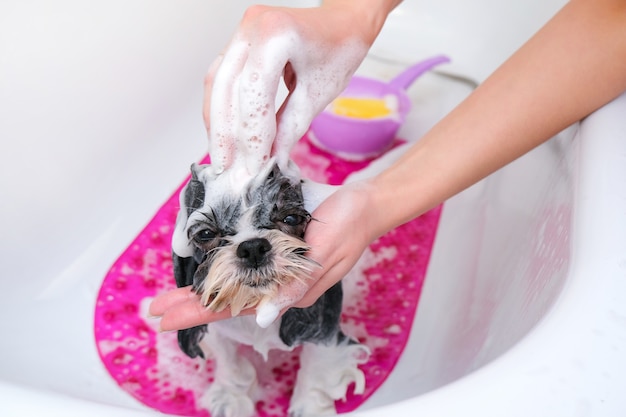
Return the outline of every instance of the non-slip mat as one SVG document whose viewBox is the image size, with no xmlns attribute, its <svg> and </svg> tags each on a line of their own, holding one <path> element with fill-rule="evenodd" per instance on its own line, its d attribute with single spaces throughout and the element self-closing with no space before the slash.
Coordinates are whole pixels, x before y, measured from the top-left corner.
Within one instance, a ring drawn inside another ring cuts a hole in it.
<svg viewBox="0 0 626 417">
<path fill-rule="evenodd" d="M 198 401 L 212 381 L 214 365 L 212 360 L 190 359 L 178 349 L 176 332 L 158 333 L 155 319 L 146 318 L 147 306 L 155 295 L 175 287 L 171 258 L 171 238 L 178 209 L 179 188 L 164 204 L 145 228 L 115 262 L 105 277 L 98 295 L 95 314 L 95 338 L 100 357 L 110 374 L 122 389 L 146 405 L 165 413 L 188 416 L 208 416 L 208 412 L 200 407 Z M 416 310 L 441 211 L 439 207 L 373 241 L 355 268 L 344 280 L 345 293 L 342 324 L 345 333 L 357 338 L 371 349 L 371 359 L 361 366 L 366 378 L 366 386 L 364 395 L 348 394 L 346 400 L 335 403 L 339 413 L 353 411 L 377 390 L 392 370 L 406 345 Z M 256 364 L 262 398 L 257 404 L 258 417 L 286 416 L 298 366 L 298 348 L 293 352 L 272 351 L 267 362 L 248 347 L 241 351 Z M 295 146 L 292 156 L 301 169 L 304 176 L 319 182 L 341 184 L 348 174 L 366 167 L 371 161 L 347 162 L 317 148 L 305 137 Z"/>
</svg>

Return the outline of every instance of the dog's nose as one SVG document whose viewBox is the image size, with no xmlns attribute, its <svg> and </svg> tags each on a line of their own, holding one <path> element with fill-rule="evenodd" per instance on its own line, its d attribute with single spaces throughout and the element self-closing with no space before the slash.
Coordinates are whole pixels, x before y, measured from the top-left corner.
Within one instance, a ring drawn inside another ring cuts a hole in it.
<svg viewBox="0 0 626 417">
<path fill-rule="evenodd" d="M 255 238 L 243 242 L 239 245 L 236 252 L 238 257 L 246 261 L 248 266 L 256 268 L 262 265 L 266 260 L 266 255 L 272 248 L 270 242 L 264 238 Z"/>
</svg>

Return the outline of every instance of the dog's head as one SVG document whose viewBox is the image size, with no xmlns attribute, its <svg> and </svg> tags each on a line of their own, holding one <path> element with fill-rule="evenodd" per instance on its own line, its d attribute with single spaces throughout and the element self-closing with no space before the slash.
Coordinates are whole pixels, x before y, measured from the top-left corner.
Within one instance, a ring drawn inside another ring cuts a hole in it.
<svg viewBox="0 0 626 417">
<path fill-rule="evenodd" d="M 275 163 L 269 163 L 267 169 L 252 178 L 237 178 L 236 173 L 224 172 L 216 175 L 209 165 L 192 165 L 192 179 L 181 192 L 180 209 L 173 238 L 174 270 L 178 286 L 193 285 L 194 290 L 201 295 L 202 303 L 217 312 L 229 306 L 234 316 L 243 309 L 258 304 L 263 298 L 274 296 L 279 286 L 296 279 L 306 279 L 317 264 L 305 256 L 308 248 L 303 239 L 305 229 L 311 218 L 309 212 L 305 209 L 300 179 L 283 173 Z"/>
</svg>

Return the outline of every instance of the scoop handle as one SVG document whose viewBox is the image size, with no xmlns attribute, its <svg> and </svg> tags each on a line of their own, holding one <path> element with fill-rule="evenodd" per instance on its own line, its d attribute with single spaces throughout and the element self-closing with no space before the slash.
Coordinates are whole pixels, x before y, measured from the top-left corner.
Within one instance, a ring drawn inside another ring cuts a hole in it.
<svg viewBox="0 0 626 417">
<path fill-rule="evenodd" d="M 412 65 L 392 79 L 389 83 L 389 85 L 405 90 L 421 75 L 435 66 L 443 63 L 450 62 L 450 59 L 446 56 L 440 55 L 438 56 L 432 57 Z"/>
</svg>

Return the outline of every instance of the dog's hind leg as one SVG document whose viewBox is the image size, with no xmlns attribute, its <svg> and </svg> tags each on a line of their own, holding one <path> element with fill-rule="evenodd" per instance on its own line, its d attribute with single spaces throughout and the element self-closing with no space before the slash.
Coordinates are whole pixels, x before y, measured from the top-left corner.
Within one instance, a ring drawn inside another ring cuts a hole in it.
<svg viewBox="0 0 626 417">
<path fill-rule="evenodd" d="M 210 351 L 215 361 L 214 381 L 201 399 L 202 405 L 209 410 L 211 417 L 253 417 L 255 410 L 254 403 L 249 396 L 255 386 L 257 381 L 255 368 L 248 360 L 237 352 L 238 343 L 214 330 L 209 327 L 209 331 L 202 341 L 203 350 Z"/>
<path fill-rule="evenodd" d="M 300 360 L 300 367 L 297 378 L 289 409 L 289 417 L 308 417 L 330 415 L 336 414 L 334 401 L 344 399 L 350 385 L 354 383 L 354 394 L 362 394 L 365 387 L 365 377 L 358 365 L 367 362 L 370 353 L 367 347 L 348 338 L 340 331 L 333 340 L 326 344 L 314 343 L 304 343 Z"/>
</svg>

